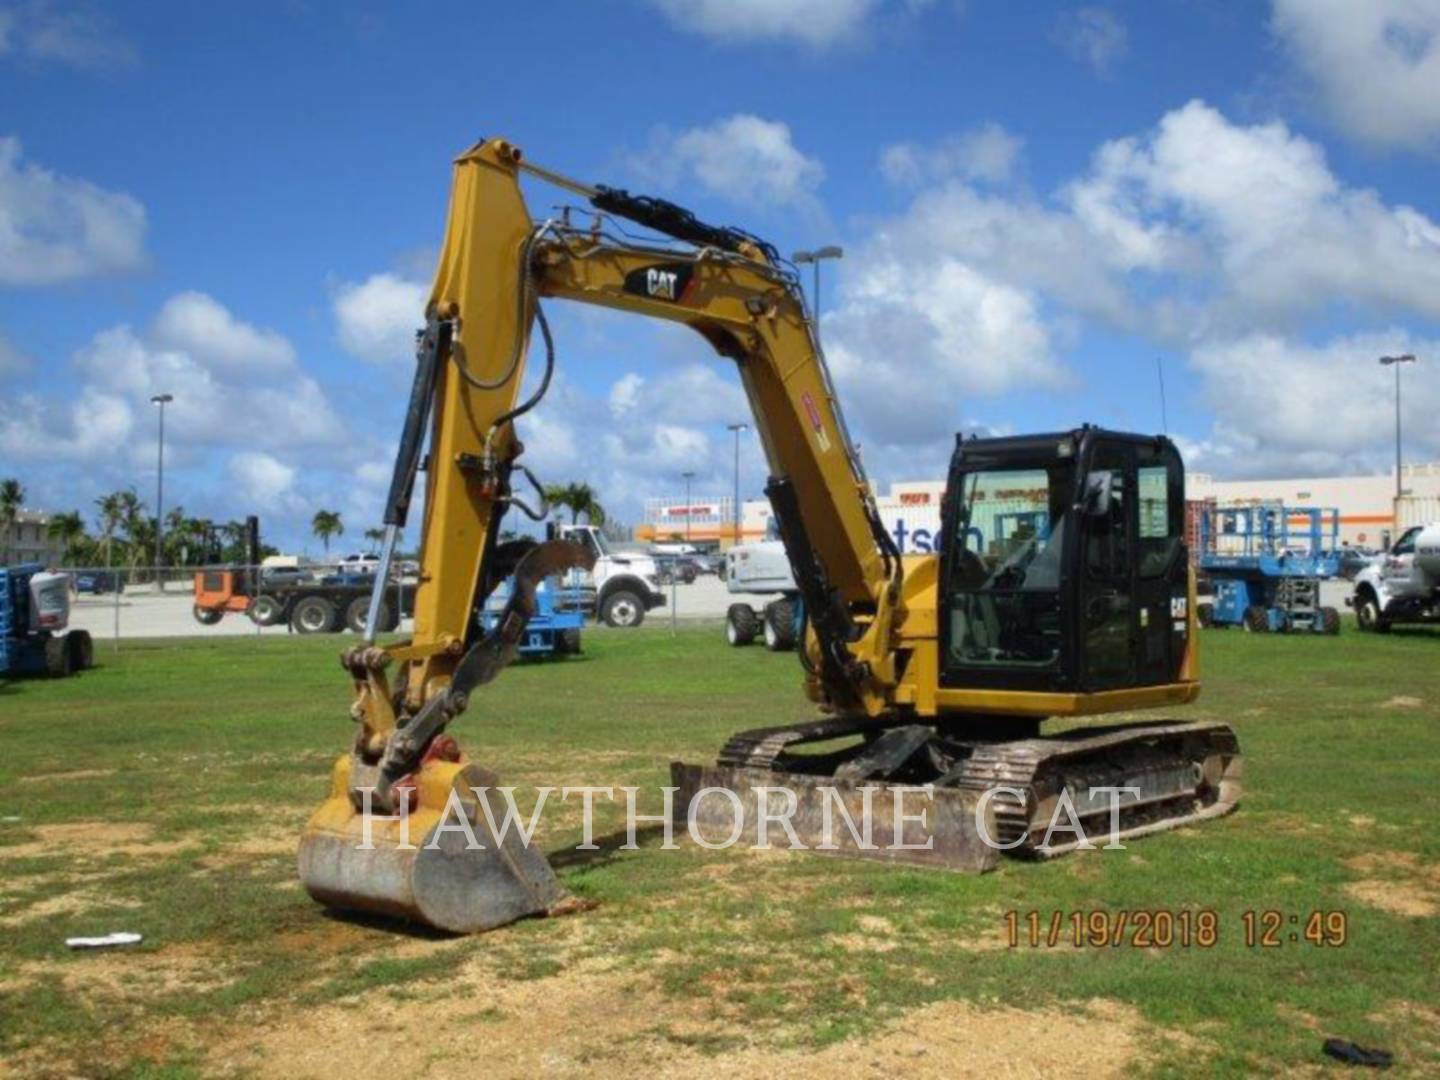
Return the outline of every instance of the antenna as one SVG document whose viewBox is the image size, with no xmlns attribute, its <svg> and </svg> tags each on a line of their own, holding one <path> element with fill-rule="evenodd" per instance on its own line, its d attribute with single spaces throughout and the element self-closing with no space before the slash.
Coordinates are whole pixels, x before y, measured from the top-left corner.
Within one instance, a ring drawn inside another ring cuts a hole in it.
<svg viewBox="0 0 1440 1080">
<path fill-rule="evenodd" d="M 1168 418 L 1162 357 L 1156 356 L 1156 365 L 1162 416 L 1162 434 L 1168 436 Z"/>
</svg>

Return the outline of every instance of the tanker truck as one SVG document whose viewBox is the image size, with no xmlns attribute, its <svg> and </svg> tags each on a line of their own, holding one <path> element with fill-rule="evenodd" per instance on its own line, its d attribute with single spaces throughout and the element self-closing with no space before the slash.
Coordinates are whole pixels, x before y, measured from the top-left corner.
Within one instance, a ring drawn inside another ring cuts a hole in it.
<svg viewBox="0 0 1440 1080">
<path fill-rule="evenodd" d="M 1386 553 L 1374 560 L 1357 575 L 1353 594 L 1347 602 L 1354 610 L 1360 630 L 1385 634 L 1395 624 L 1440 623 L 1440 522 L 1425 525 L 1417 525 L 1405 530 Z"/>
</svg>

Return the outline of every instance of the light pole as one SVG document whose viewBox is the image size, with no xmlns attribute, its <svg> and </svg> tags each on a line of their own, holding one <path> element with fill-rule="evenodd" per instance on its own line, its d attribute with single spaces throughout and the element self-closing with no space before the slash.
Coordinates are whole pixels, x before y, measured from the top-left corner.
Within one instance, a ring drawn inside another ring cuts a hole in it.
<svg viewBox="0 0 1440 1080">
<path fill-rule="evenodd" d="M 685 483 L 686 523 L 686 540 L 688 545 L 691 538 L 691 523 L 693 516 L 691 502 L 691 482 L 695 474 L 693 471 L 687 471 L 682 473 Z"/>
<path fill-rule="evenodd" d="M 820 262 L 826 259 L 839 259 L 843 257 L 843 250 L 840 246 L 829 245 L 812 251 L 796 251 L 792 257 L 793 262 L 797 264 L 813 264 L 813 274 L 812 304 L 814 309 L 815 337 L 818 344 L 820 338 L 820 316 L 821 304 L 820 281 Z"/>
<path fill-rule="evenodd" d="M 1393 366 L 1395 370 L 1395 409 L 1396 491 L 1395 496 L 1397 500 L 1403 496 L 1403 489 L 1401 472 L 1402 464 L 1401 391 L 1400 366 L 1405 363 L 1414 363 L 1418 360 L 1412 353 L 1392 356 L 1381 356 L 1378 362 L 1383 366 Z"/>
<path fill-rule="evenodd" d="M 166 393 L 151 396 L 150 401 L 159 406 L 158 438 L 157 449 L 157 494 L 155 562 L 156 586 L 158 591 L 163 591 L 162 568 L 163 534 L 163 466 L 165 405 L 173 401 L 173 395 Z"/>
<path fill-rule="evenodd" d="M 727 424 L 727 430 L 734 433 L 734 471 L 733 504 L 732 508 L 733 516 L 733 524 L 732 545 L 740 543 L 741 529 L 741 513 L 739 469 L 740 447 L 740 433 L 748 429 L 749 425 L 741 422 Z"/>
</svg>

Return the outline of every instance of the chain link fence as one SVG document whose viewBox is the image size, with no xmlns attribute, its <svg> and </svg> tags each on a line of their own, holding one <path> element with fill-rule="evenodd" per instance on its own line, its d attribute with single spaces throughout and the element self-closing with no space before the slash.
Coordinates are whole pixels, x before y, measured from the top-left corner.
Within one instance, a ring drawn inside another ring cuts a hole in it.
<svg viewBox="0 0 1440 1080">
<path fill-rule="evenodd" d="M 229 565 L 221 567 L 58 567 L 55 571 L 69 575 L 71 592 L 70 627 L 89 631 L 98 648 L 120 648 L 125 640 L 186 637 L 249 636 L 356 632 L 371 593 L 371 577 L 336 566 L 307 566 L 301 570 Z M 716 574 L 701 574 L 689 581 L 667 581 L 656 589 L 665 597 L 665 605 L 650 609 L 644 616 L 645 625 L 663 627 L 702 620 L 722 621 L 729 604 L 746 598 L 731 595 Z M 382 628 L 403 634 L 411 632 L 415 576 L 398 577 L 388 585 Z M 604 625 L 593 613 L 586 626 Z"/>
</svg>

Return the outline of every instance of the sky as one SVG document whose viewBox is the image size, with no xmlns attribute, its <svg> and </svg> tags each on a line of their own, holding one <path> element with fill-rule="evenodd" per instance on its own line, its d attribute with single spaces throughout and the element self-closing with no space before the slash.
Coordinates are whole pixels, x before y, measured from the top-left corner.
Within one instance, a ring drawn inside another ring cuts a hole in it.
<svg viewBox="0 0 1440 1080">
<path fill-rule="evenodd" d="M 1056 431 L 1086 422 L 1172 435 L 1192 470 L 1227 478 L 1364 474 L 1393 468 L 1394 382 L 1379 355 L 1414 352 L 1403 395 L 1407 460 L 1440 460 L 1440 0 L 1012 4 L 986 0 L 540 0 L 524 4 L 264 2 L 246 5 L 0 0 L 0 475 L 20 478 L 34 507 L 92 513 L 97 494 L 133 485 L 153 509 L 157 419 L 150 395 L 167 391 L 165 506 L 222 521 L 258 512 L 268 542 L 319 551 L 308 525 L 316 509 L 341 511 L 349 546 L 378 521 L 444 218 L 452 158 L 480 136 L 506 136 L 537 162 L 584 180 L 662 196 L 771 240 L 783 252 L 838 243 L 846 255 L 823 266 L 821 330 L 847 418 L 873 480 L 940 479 L 956 432 Z M 638 521 L 644 498 L 677 493 L 692 470 L 696 497 L 731 491 L 733 442 L 724 425 L 749 418 L 734 369 L 685 328 L 554 302 L 558 378 L 540 411 L 520 422 L 526 462 L 547 482 L 590 482 L 615 519 Z M 742 495 L 758 496 L 766 469 L 749 433 L 742 443 Z M 526 191 L 537 217 L 568 197 L 537 184 Z"/>
</svg>

